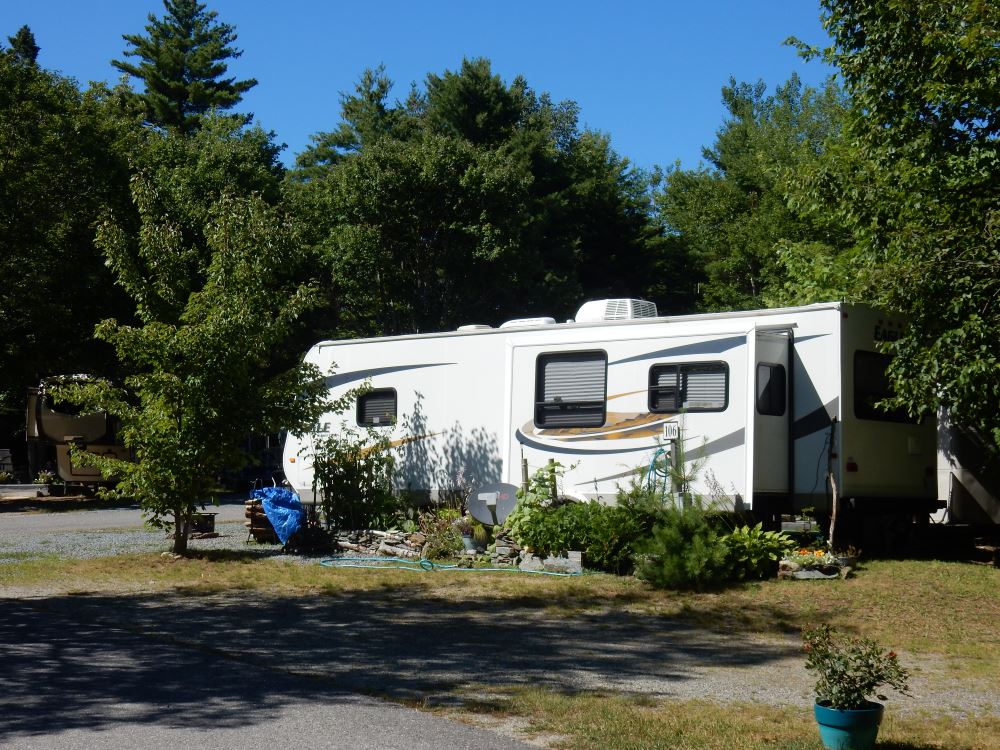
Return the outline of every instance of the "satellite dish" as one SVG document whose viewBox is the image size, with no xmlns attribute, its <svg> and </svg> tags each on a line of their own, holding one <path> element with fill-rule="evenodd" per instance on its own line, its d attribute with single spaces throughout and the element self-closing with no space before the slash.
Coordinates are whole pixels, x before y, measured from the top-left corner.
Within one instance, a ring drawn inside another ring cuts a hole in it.
<svg viewBox="0 0 1000 750">
<path fill-rule="evenodd" d="M 485 525 L 492 526 L 502 524 L 515 506 L 517 501 L 517 487 L 511 484 L 501 483 L 491 483 L 474 488 L 470 494 L 468 501 L 469 511 L 473 517 Z"/>
</svg>

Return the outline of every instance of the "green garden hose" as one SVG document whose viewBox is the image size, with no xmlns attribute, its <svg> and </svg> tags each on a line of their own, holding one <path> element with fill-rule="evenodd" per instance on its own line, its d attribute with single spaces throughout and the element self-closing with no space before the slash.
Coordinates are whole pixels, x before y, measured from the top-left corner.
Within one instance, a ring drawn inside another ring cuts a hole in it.
<svg viewBox="0 0 1000 750">
<path fill-rule="evenodd" d="M 336 558 L 326 558 L 320 561 L 321 566 L 335 568 L 386 569 L 408 570 L 417 572 L 442 571 L 469 572 L 500 572 L 534 574 L 562 577 L 571 577 L 583 575 L 580 573 L 567 573 L 547 571 L 522 570 L 518 568 L 470 568 L 455 564 L 438 563 L 424 558 L 417 560 L 392 557 L 340 557 Z"/>
</svg>

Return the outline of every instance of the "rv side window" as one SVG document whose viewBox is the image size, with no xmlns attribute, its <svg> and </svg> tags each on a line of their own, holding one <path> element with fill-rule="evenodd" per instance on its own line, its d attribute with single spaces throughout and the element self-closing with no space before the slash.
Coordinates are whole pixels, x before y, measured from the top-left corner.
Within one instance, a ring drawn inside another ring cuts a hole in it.
<svg viewBox="0 0 1000 750">
<path fill-rule="evenodd" d="M 757 410 L 760 415 L 784 416 L 786 407 L 786 376 L 785 369 L 781 364 L 758 363 L 756 374 L 756 394 Z"/>
<path fill-rule="evenodd" d="M 728 405 L 728 366 L 723 362 L 706 363 L 662 364 L 651 367 L 649 375 L 649 410 L 654 413 L 703 412 L 724 411 Z"/>
<path fill-rule="evenodd" d="M 893 397 L 895 394 L 886 371 L 892 359 L 890 355 L 874 352 L 856 351 L 854 355 L 854 412 L 856 417 L 862 419 L 917 424 L 920 420 L 910 417 L 905 408 L 886 410 L 875 406 L 879 401 Z"/>
<path fill-rule="evenodd" d="M 358 397 L 357 406 L 357 424 L 364 426 L 390 426 L 396 422 L 397 398 L 395 389 L 380 389 L 371 391 Z"/>
<path fill-rule="evenodd" d="M 607 354 L 602 351 L 590 351 L 539 355 L 536 366 L 535 425 L 548 428 L 581 427 L 598 427 L 604 425 L 606 413 L 606 386 Z"/>
</svg>

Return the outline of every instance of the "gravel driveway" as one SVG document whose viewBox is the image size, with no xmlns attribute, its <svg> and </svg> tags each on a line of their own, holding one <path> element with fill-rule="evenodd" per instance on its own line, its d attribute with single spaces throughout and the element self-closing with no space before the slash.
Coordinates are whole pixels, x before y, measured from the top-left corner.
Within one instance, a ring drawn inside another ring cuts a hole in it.
<svg viewBox="0 0 1000 750">
<path fill-rule="evenodd" d="M 320 596 L 277 597 L 237 591 L 208 596 L 180 594 L 100 594 L 81 596 L 34 596 L 20 589 L 16 594 L 22 605 L 81 627 L 123 629 L 151 640 L 212 651 L 236 663 L 264 664 L 353 691 L 444 701 L 492 685 L 546 685 L 565 690 L 615 690 L 668 698 L 689 698 L 809 705 L 813 679 L 804 671 L 798 636 L 778 637 L 716 631 L 665 618 L 608 609 L 570 618 L 551 616 L 534 601 L 498 603 L 485 596 L 481 608 L 429 599 L 417 590 L 395 589 Z M 56 527 L 27 529 L 34 522 L 22 519 L 7 523 L 13 514 L 0 514 L 0 560 L 49 555 L 77 558 L 170 548 L 163 533 L 131 528 L 79 531 L 65 530 L 65 522 L 49 521 Z M 913 698 L 890 702 L 890 711 L 946 710 L 957 715 L 982 712 L 1000 715 L 1000 695 L 993 685 L 949 682 L 940 659 L 903 654 L 903 662 L 914 669 Z M 217 522 L 218 539 L 192 540 L 192 548 L 248 549 L 242 521 Z M 274 564 L 317 564 L 317 560 L 278 555 L 276 547 L 249 545 L 263 556 L 275 556 Z"/>
</svg>

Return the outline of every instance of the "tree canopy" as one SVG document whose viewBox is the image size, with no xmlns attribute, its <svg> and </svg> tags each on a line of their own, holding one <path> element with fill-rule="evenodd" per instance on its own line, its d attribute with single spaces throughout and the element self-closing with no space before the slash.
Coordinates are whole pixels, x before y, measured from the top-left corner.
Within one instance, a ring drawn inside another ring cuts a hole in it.
<svg viewBox="0 0 1000 750">
<path fill-rule="evenodd" d="M 703 150 L 708 166 L 693 170 L 669 169 L 656 201 L 663 222 L 695 258 L 695 268 L 701 271 L 700 305 L 713 310 L 754 309 L 785 297 L 783 255 L 803 252 L 803 245 L 815 249 L 815 244 L 838 247 L 850 242 L 849 233 L 815 219 L 788 202 L 795 176 L 822 157 L 839 137 L 846 109 L 845 99 L 832 80 L 822 90 L 803 86 L 795 75 L 768 95 L 763 81 L 753 84 L 731 81 L 721 91 L 729 117 L 717 133 L 715 144 Z"/>
<path fill-rule="evenodd" d="M 228 70 L 227 60 L 238 58 L 243 53 L 234 46 L 237 36 L 233 27 L 217 21 L 217 12 L 206 10 L 206 5 L 195 0 L 163 0 L 165 14 L 160 19 L 150 13 L 145 34 L 126 34 L 122 37 L 129 45 L 123 56 L 138 58 L 138 63 L 113 59 L 112 64 L 121 71 L 142 80 L 145 88 L 144 93 L 134 95 L 144 108 L 148 123 L 188 132 L 197 128 L 203 116 L 211 109 L 230 109 L 241 101 L 242 95 L 257 84 L 255 79 L 238 80 L 234 77 L 224 77 Z"/>
<path fill-rule="evenodd" d="M 661 237 L 649 214 L 649 178 L 614 152 L 606 135 L 579 129 L 575 103 L 553 103 L 548 95 L 535 93 L 521 77 L 506 85 L 492 70 L 488 60 L 465 60 L 459 70 L 427 75 L 424 87 L 412 89 L 405 102 L 389 103 L 391 83 L 381 68 L 364 73 L 354 93 L 342 98 L 342 121 L 335 130 L 314 136 L 314 145 L 299 158 L 293 191 L 316 231 L 315 241 L 328 261 L 334 287 L 344 296 L 337 332 L 372 334 L 444 329 L 473 320 L 492 323 L 529 312 L 569 316 L 586 295 L 633 294 L 647 288 Z M 372 283 L 382 291 L 373 302 Z"/>
<path fill-rule="evenodd" d="M 35 64 L 40 49 L 36 43 L 35 38 L 28 25 L 24 25 L 13 36 L 7 37 L 10 45 L 9 53 L 22 63 Z"/>
<path fill-rule="evenodd" d="M 915 414 L 948 407 L 954 420 L 977 429 L 983 438 L 1000 447 L 1000 239 L 1000 9 L 994 1 L 966 0 L 944 4 L 931 0 L 891 1 L 823 0 L 823 21 L 834 42 L 821 54 L 839 70 L 852 104 L 846 131 L 852 170 L 825 173 L 828 178 L 807 183 L 808 199 L 829 209 L 856 237 L 861 296 L 877 305 L 907 314 L 911 323 L 905 336 L 894 344 L 894 380 L 901 404 Z"/>
<path fill-rule="evenodd" d="M 107 210 L 128 214 L 128 166 L 117 147 L 130 125 L 115 102 L 115 94 L 100 87 L 82 94 L 73 80 L 39 68 L 27 55 L 4 52 L 0 57 L 0 196 L 0 411 L 23 412 L 25 389 L 49 374 L 107 370 L 114 363 L 111 350 L 92 341 L 93 325 L 105 316 L 127 316 L 127 305 L 94 244 L 94 226 Z"/>
</svg>

